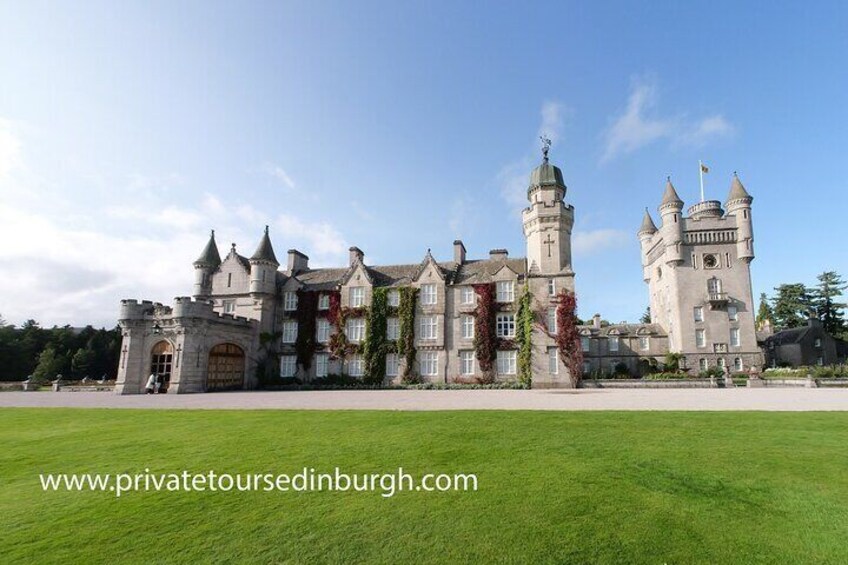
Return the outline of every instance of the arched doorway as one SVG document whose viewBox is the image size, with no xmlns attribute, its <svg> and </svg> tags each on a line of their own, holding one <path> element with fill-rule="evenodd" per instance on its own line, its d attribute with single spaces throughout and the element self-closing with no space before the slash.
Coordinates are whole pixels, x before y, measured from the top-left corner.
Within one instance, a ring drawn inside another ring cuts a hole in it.
<svg viewBox="0 0 848 565">
<path fill-rule="evenodd" d="M 244 385 L 244 378 L 245 356 L 244 351 L 237 345 L 227 343 L 214 346 L 210 351 L 209 358 L 206 389 L 208 391 L 235 390 L 242 389 Z"/>
<path fill-rule="evenodd" d="M 162 340 L 154 345 L 151 351 L 150 373 L 155 374 L 160 385 L 159 392 L 163 393 L 167 391 L 169 385 L 172 368 L 173 358 L 173 348 L 168 341 Z"/>
</svg>

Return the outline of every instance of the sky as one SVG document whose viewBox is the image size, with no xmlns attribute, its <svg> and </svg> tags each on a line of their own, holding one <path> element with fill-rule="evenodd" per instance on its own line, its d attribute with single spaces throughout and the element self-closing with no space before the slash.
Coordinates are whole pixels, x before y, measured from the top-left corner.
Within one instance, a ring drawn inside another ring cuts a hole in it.
<svg viewBox="0 0 848 565">
<path fill-rule="evenodd" d="M 816 274 L 831 269 L 848 276 L 847 170 L 848 160 L 848 7 L 845 3 L 681 2 L 188 2 L 52 2 L 3 0 L 0 9 L 0 313 L 11 324 L 33 318 L 43 325 L 114 326 L 122 297 L 166 302 L 191 293 L 196 259 L 214 227 L 222 256 L 234 242 L 240 254 L 251 255 L 267 223 L 279 259 L 292 247 L 309 254 L 311 266 L 345 266 L 350 245 L 364 249 L 367 264 L 417 263 L 430 247 L 437 260 L 450 260 L 453 239 L 462 238 L 472 259 L 504 246 L 512 256 L 525 256 L 520 216 L 530 172 L 540 161 L 539 134 L 552 138 L 551 160 L 562 169 L 576 217 L 573 237 L 578 313 L 585 318 L 597 312 L 611 321 L 637 320 L 648 304 L 636 235 L 646 206 L 655 215 L 668 174 L 687 206 L 699 200 L 698 159 L 707 163 L 706 197 L 725 201 L 734 170 L 754 198 L 755 260 L 751 265 L 755 296 L 785 282 L 815 283 Z"/>
</svg>

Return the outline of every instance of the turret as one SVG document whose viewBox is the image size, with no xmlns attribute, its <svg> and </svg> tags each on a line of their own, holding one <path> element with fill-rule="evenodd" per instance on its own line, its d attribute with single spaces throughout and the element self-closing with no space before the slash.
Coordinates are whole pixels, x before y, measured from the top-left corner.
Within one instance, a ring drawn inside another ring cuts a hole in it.
<svg viewBox="0 0 848 565">
<path fill-rule="evenodd" d="M 212 290 L 212 275 L 221 263 L 221 260 L 215 240 L 215 232 L 212 230 L 208 241 L 199 258 L 193 264 L 195 269 L 194 298 L 208 298 Z"/>
<path fill-rule="evenodd" d="M 662 223 L 660 231 L 665 247 L 665 259 L 667 264 L 682 263 L 683 220 L 682 216 L 683 202 L 678 195 L 669 177 L 668 178 L 662 201 L 658 209 L 661 215 Z"/>
<path fill-rule="evenodd" d="M 250 294 L 274 294 L 276 290 L 276 273 L 280 264 L 277 260 L 270 240 L 268 227 L 266 224 L 263 236 L 255 252 L 249 261 L 251 267 L 250 278 Z"/>
<path fill-rule="evenodd" d="M 735 215 L 738 229 L 737 234 L 737 256 L 742 260 L 748 263 L 754 259 L 753 232 L 751 210 L 753 199 L 743 186 L 736 173 L 734 172 L 730 190 L 725 206 L 727 215 Z"/>
<path fill-rule="evenodd" d="M 648 253 L 652 246 L 653 235 L 658 231 L 647 208 L 646 208 L 640 229 L 637 233 L 640 241 L 642 265 L 643 267 L 643 277 L 646 282 L 650 279 L 648 263 Z"/>
</svg>

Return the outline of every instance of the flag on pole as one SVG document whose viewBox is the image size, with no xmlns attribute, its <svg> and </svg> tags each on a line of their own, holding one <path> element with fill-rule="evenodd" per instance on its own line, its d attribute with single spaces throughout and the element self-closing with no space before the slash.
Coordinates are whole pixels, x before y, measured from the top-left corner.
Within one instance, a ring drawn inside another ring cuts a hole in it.
<svg viewBox="0 0 848 565">
<path fill-rule="evenodd" d="M 700 163 L 701 172 L 703 173 L 707 173 L 709 172 L 709 168 L 705 165 L 702 163 Z"/>
</svg>

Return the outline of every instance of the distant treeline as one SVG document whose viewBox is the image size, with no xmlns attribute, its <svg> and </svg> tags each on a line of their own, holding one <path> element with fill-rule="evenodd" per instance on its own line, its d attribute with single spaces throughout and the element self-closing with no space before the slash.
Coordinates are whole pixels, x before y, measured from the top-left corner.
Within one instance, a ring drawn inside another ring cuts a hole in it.
<svg viewBox="0 0 848 565">
<path fill-rule="evenodd" d="M 120 329 L 96 329 L 91 326 L 83 328 L 62 327 L 42 328 L 32 319 L 19 326 L 9 325 L 0 317 L 0 380 L 7 381 L 23 380 L 30 376 L 39 381 L 54 380 L 60 373 L 66 380 L 88 378 L 96 379 L 115 379 L 121 344 Z"/>
</svg>

